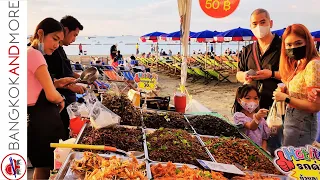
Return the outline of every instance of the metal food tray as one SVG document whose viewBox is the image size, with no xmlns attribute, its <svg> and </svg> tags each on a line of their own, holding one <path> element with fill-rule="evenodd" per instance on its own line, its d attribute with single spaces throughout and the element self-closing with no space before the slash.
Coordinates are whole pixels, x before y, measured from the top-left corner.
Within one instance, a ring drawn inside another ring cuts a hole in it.
<svg viewBox="0 0 320 180">
<path fill-rule="evenodd" d="M 81 175 L 78 175 L 72 172 L 72 171 L 70 168 L 71 164 L 74 159 L 81 159 L 83 156 L 83 152 L 71 152 L 68 156 L 64 163 L 60 169 L 55 179 L 60 180 L 60 179 L 69 180 L 75 180 L 82 179 L 84 178 L 79 176 Z M 103 154 L 99 154 L 97 155 L 107 158 L 111 158 L 109 157 L 115 156 L 124 160 L 129 159 L 128 157 L 124 156 L 118 154 L 110 153 L 110 155 Z M 147 170 L 147 163 L 144 159 L 142 160 L 138 159 L 138 163 L 139 161 L 140 163 L 145 162 L 146 164 L 146 172 Z"/>
<path fill-rule="evenodd" d="M 145 144 L 144 142 L 146 137 L 145 136 L 144 131 L 145 130 L 140 127 L 134 126 L 120 125 L 116 125 L 116 127 L 132 128 L 133 129 L 141 129 L 143 138 L 142 137 L 143 143 L 142 141 L 144 152 L 145 152 L 144 144 Z M 81 129 L 76 139 L 75 144 L 79 144 L 80 141 L 84 135 L 84 133 L 83 135 L 85 129 L 87 129 L 85 128 L 91 124 L 89 123 L 85 123 Z M 108 154 L 117 154 L 119 153 L 108 152 Z M 72 150 L 72 151 L 77 152 L 79 151 Z"/>
<path fill-rule="evenodd" d="M 156 161 L 146 164 L 147 171 L 147 175 L 148 179 L 153 179 L 152 173 L 151 171 L 151 167 L 158 164 L 166 165 L 168 163 L 166 162 L 157 162 Z M 176 163 L 172 163 L 175 165 L 176 165 L 177 168 L 181 168 L 184 164 L 185 165 L 193 169 L 198 169 L 199 167 L 194 165 L 188 164 Z"/>
<path fill-rule="evenodd" d="M 172 112 L 170 113 L 175 112 L 177 111 L 166 110 L 162 110 L 156 109 L 147 108 L 147 111 L 150 112 L 156 112 L 163 113 L 167 113 Z M 191 114 L 185 113 L 184 115 L 193 115 Z"/>
<path fill-rule="evenodd" d="M 286 180 L 290 178 L 284 175 L 277 175 L 264 173 L 258 172 L 261 176 L 266 177 L 266 176 L 278 178 L 281 180 Z M 256 172 L 250 171 L 242 171 L 251 175 L 255 173 Z"/>
<path fill-rule="evenodd" d="M 245 135 L 243 132 L 239 131 L 238 127 L 226 120 L 219 117 L 217 118 L 219 118 L 230 125 L 236 129 L 238 133 L 242 136 L 243 139 L 245 139 L 247 138 L 243 136 Z M 185 118 L 193 130 L 195 134 L 197 134 L 202 135 L 198 133 L 195 129 L 190 122 L 188 118 L 196 116 L 204 116 L 202 115 L 185 115 Z M 209 114 L 208 114 L 210 116 L 214 116 Z M 208 136 L 210 136 L 209 134 Z"/>
<path fill-rule="evenodd" d="M 190 133 L 192 132 L 195 133 L 195 130 L 194 129 L 189 122 L 186 117 L 186 114 L 184 114 L 184 120 L 187 122 L 191 129 L 189 130 L 191 131 L 185 130 Z M 167 113 L 171 111 L 158 110 L 154 110 L 156 111 L 148 111 L 148 112 L 160 114 L 158 113 Z M 141 116 L 142 116 L 141 118 L 143 127 L 145 128 L 143 129 L 152 129 L 154 128 L 149 128 L 145 126 L 144 121 L 144 117 L 142 113 Z M 171 128 L 169 129 L 173 129 L 175 128 Z M 184 130 L 186 129 L 181 129 Z"/>
<path fill-rule="evenodd" d="M 155 131 L 158 129 L 156 129 L 147 128 L 143 130 L 144 134 L 144 147 L 145 159 L 146 159 L 152 163 L 157 162 L 159 161 L 155 161 L 149 158 L 149 154 L 148 150 L 149 152 L 147 145 L 147 134 L 151 134 Z M 208 148 L 205 147 L 204 144 L 201 140 L 201 139 L 197 134 L 193 134 L 189 133 L 192 137 L 196 137 L 196 138 L 207 154 L 211 160 L 211 161 L 216 162 L 214 158 L 210 152 Z M 173 163 L 176 164 L 181 164 L 179 163 Z"/>
<path fill-rule="evenodd" d="M 220 138 L 222 137 L 214 136 L 202 135 L 198 135 L 199 137 L 199 141 L 201 141 L 201 142 L 205 147 L 205 144 L 202 139 L 202 137 L 207 138 Z M 272 159 L 269 159 L 269 157 L 265 155 L 265 153 L 260 149 L 262 148 L 257 148 L 257 146 L 254 142 L 247 139 L 244 140 L 247 140 L 260 151 L 261 154 L 262 152 L 262 155 L 266 156 L 273 165 Z M 282 177 L 282 176 L 271 174 L 270 174 L 259 172 L 261 174 L 267 175 L 269 176 Z M 214 156 L 209 150 L 209 148 L 206 149 L 208 149 L 208 153 L 214 158 Z M 253 171 L 242 171 L 244 172 L 253 173 Z M 213 161 L 216 162 L 218 161 Z M 275 166 L 274 168 L 276 168 Z M 284 175 L 283 177 L 285 177 Z"/>
</svg>

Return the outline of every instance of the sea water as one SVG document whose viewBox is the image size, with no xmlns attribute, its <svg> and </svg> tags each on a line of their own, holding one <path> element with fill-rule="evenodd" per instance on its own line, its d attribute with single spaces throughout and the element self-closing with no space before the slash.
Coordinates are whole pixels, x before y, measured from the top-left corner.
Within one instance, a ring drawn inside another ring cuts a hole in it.
<svg viewBox="0 0 320 180">
<path fill-rule="evenodd" d="M 140 54 L 145 53 L 151 52 L 151 45 L 156 43 L 148 42 L 141 42 L 138 36 L 93 36 L 89 37 L 79 36 L 74 43 L 66 47 L 64 47 L 67 55 L 79 55 L 79 44 L 82 44 L 83 51 L 86 51 L 87 55 L 110 55 L 110 47 L 114 44 L 118 44 L 118 50 L 120 50 L 122 55 L 127 55 L 136 54 L 136 43 L 139 43 L 139 50 Z M 244 45 L 249 43 L 247 42 L 229 42 L 225 43 L 208 43 L 207 45 L 209 52 L 212 45 L 216 54 L 220 55 L 222 51 L 223 53 L 228 48 L 236 52 L 239 47 L 240 51 Z M 180 41 L 158 41 L 159 51 L 162 49 L 168 54 L 168 51 L 171 50 L 173 54 L 177 54 L 181 50 Z M 190 48 L 189 53 L 193 54 L 194 50 L 197 54 L 199 50 L 204 53 L 206 50 L 206 43 L 199 43 L 191 41 L 190 44 Z"/>
</svg>

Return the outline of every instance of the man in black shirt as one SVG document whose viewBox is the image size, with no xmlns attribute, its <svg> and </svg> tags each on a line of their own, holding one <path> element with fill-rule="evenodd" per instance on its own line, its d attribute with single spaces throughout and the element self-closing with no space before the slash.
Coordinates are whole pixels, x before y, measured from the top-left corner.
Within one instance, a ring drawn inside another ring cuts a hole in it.
<svg viewBox="0 0 320 180">
<path fill-rule="evenodd" d="M 251 44 L 243 48 L 238 65 L 237 80 L 243 83 L 246 82 L 257 84 L 261 94 L 260 103 L 260 108 L 270 109 L 272 105 L 273 101 L 273 93 L 277 87 L 277 83 L 281 83 L 280 79 L 281 79 L 279 71 L 279 65 L 281 50 L 281 39 L 273 34 L 272 34 L 270 29 L 273 25 L 273 21 L 270 19 L 270 15 L 266 10 L 262 9 L 256 9 L 251 15 L 250 22 L 251 29 L 257 39 L 258 39 L 256 43 Z M 275 150 L 281 146 L 281 139 L 282 133 L 280 128 L 277 135 L 270 137 L 268 141 L 268 145 L 269 151 L 273 154 Z M 250 69 L 255 70 L 257 74 L 254 76 L 248 76 L 246 72 L 250 70 Z"/>
<path fill-rule="evenodd" d="M 65 29 L 65 35 L 63 40 L 59 47 L 54 51 L 52 55 L 44 55 L 48 66 L 48 69 L 52 77 L 57 79 L 66 77 L 70 77 L 79 78 L 80 76 L 72 70 L 70 61 L 67 56 L 62 46 L 67 46 L 74 42 L 79 33 L 80 30 L 83 30 L 83 27 L 78 20 L 71 16 L 65 16 L 60 20 Z M 61 94 L 65 96 L 66 100 L 65 103 L 66 103 L 65 107 L 68 107 L 67 106 L 76 101 L 76 94 L 74 93 L 83 94 L 86 90 L 83 86 L 75 85 L 77 84 L 72 84 L 62 89 L 57 89 Z M 69 125 L 70 119 L 66 109 L 64 108 L 60 114 L 65 127 L 67 137 L 69 137 Z"/>
<path fill-rule="evenodd" d="M 114 59 L 115 57 L 116 59 L 117 54 L 117 44 L 115 44 L 111 46 L 110 51 L 110 56 L 112 60 L 113 63 Z"/>
</svg>

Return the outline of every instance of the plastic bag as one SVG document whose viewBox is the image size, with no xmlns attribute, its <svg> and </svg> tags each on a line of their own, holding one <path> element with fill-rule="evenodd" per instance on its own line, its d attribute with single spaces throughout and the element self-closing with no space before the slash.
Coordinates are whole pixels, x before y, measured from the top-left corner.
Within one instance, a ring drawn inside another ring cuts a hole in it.
<svg viewBox="0 0 320 180">
<path fill-rule="evenodd" d="M 67 107 L 67 111 L 70 119 L 78 117 L 89 117 L 89 112 L 90 112 L 87 106 L 85 105 L 87 104 L 75 102 L 71 104 Z"/>
<path fill-rule="evenodd" d="M 99 101 L 94 92 L 90 92 L 92 93 L 88 93 L 83 97 L 85 98 L 83 98 L 86 104 L 86 105 L 89 109 L 90 110 L 93 105 L 97 102 Z"/>
<path fill-rule="evenodd" d="M 60 168 L 65 161 L 69 153 L 71 152 L 72 148 L 56 148 L 54 151 L 54 169 L 60 169 Z M 74 144 L 76 140 L 75 138 L 70 138 L 72 139 L 69 139 L 65 141 L 59 140 L 59 143 L 64 144 Z"/>
<path fill-rule="evenodd" d="M 282 118 L 281 114 L 278 113 L 277 108 L 277 103 L 275 100 L 271 108 L 267 118 L 266 122 L 271 131 L 271 134 L 277 134 L 279 128 L 281 128 L 283 124 Z"/>
<path fill-rule="evenodd" d="M 186 113 L 204 112 L 213 112 L 201 104 L 197 101 L 193 99 L 191 99 L 191 100 L 187 106 L 186 109 Z"/>
<path fill-rule="evenodd" d="M 91 125 L 96 129 L 105 128 L 103 127 L 108 127 L 116 125 L 120 123 L 120 116 L 117 115 L 104 106 L 100 101 L 97 101 L 93 106 L 90 111 L 90 114 L 89 114 Z"/>
<path fill-rule="evenodd" d="M 115 83 L 111 83 L 109 88 L 107 92 L 108 94 L 117 95 L 115 96 L 120 96 L 121 94 L 121 93 L 118 87 Z"/>
</svg>

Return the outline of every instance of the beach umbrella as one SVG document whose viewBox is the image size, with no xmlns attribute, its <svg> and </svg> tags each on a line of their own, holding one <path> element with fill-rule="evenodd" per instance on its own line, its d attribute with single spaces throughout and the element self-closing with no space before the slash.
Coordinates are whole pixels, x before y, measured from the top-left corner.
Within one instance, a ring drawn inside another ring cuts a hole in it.
<svg viewBox="0 0 320 180">
<path fill-rule="evenodd" d="M 255 40 L 255 38 L 251 30 L 249 29 L 239 27 L 234 29 L 228 30 L 219 34 L 214 37 L 215 40 L 220 42 L 231 41 L 244 41 Z"/>
<path fill-rule="evenodd" d="M 221 42 L 221 54 L 222 52 L 222 42 L 238 41 L 238 51 L 240 46 L 240 41 L 247 41 L 256 40 L 255 36 L 254 35 L 250 29 L 248 29 L 239 27 L 234 29 L 228 30 L 217 35 L 214 38 L 215 41 Z"/>
<path fill-rule="evenodd" d="M 190 38 L 194 39 L 198 42 L 212 42 L 214 41 L 214 37 L 219 34 L 222 33 L 217 31 L 203 30 L 205 31 L 201 31 L 190 36 Z"/>
<path fill-rule="evenodd" d="M 180 40 L 181 36 L 181 32 L 180 31 L 176 31 L 171 33 L 170 33 L 166 35 L 167 40 L 171 40 L 175 41 L 176 40 Z M 190 37 L 196 33 L 191 31 L 190 31 Z"/>
<path fill-rule="evenodd" d="M 286 29 L 287 28 L 285 28 L 281 29 L 272 31 L 272 33 L 278 35 L 280 37 L 281 37 Z"/>
<path fill-rule="evenodd" d="M 320 41 L 320 30 L 318 31 L 311 32 L 312 37 L 313 36 L 315 41 Z"/>
<path fill-rule="evenodd" d="M 156 41 L 158 40 L 158 37 L 164 34 L 167 34 L 163 32 L 154 31 L 156 32 L 152 32 L 144 35 L 140 37 L 140 40 L 143 41 L 149 40 Z"/>
<path fill-rule="evenodd" d="M 192 4 L 192 0 L 177 0 L 178 2 L 178 7 L 180 19 L 180 27 L 182 40 L 181 38 L 182 46 L 182 54 L 181 73 L 181 87 L 183 87 L 184 88 L 180 90 L 182 91 L 185 91 L 184 87 L 185 87 L 187 76 L 187 61 L 189 44 L 190 32 L 191 9 Z"/>
</svg>

